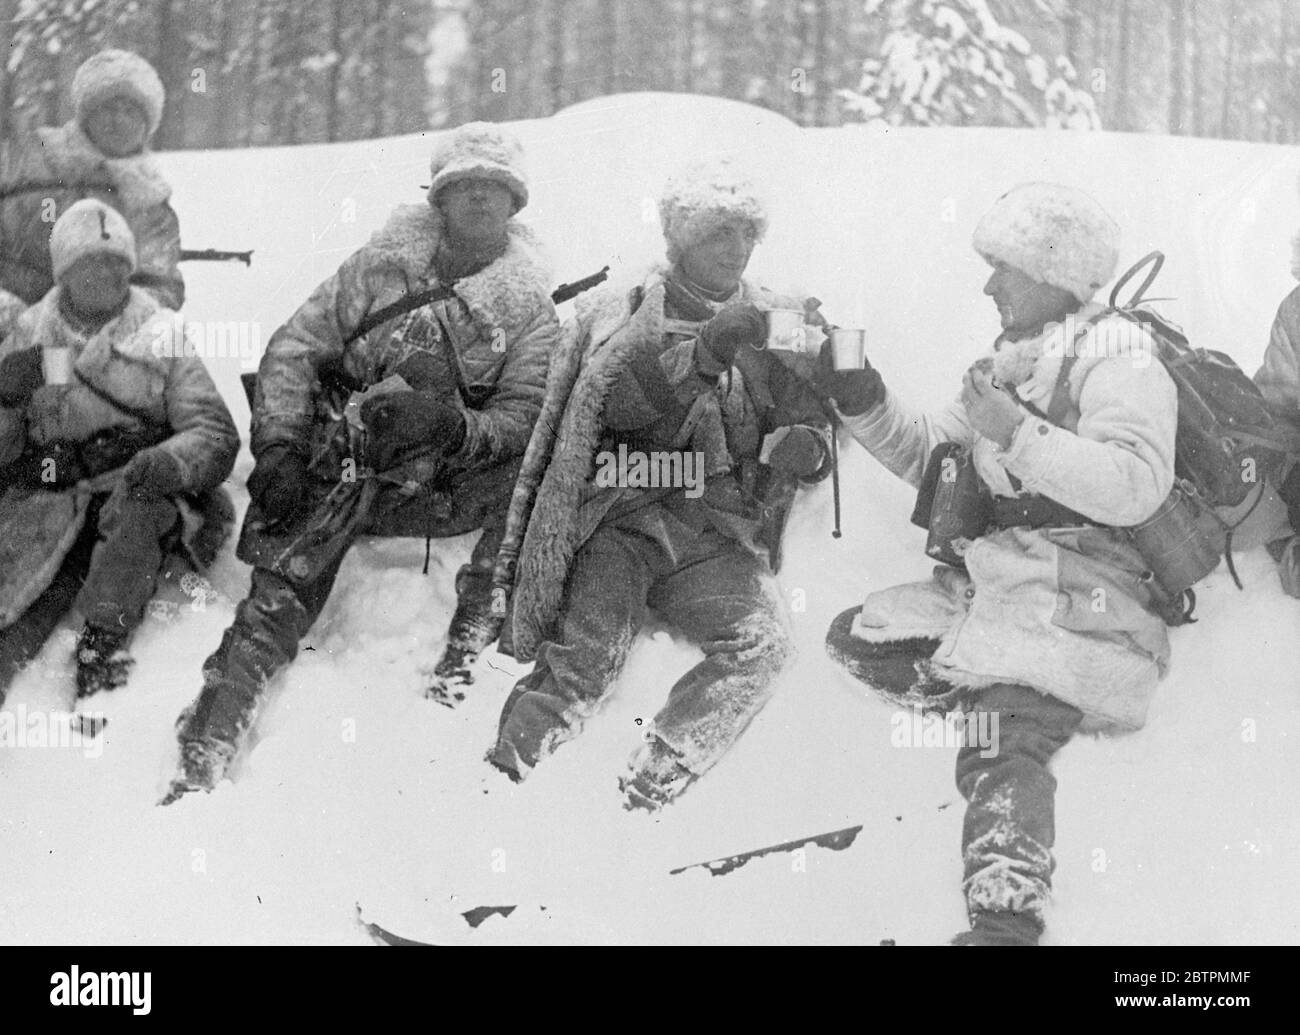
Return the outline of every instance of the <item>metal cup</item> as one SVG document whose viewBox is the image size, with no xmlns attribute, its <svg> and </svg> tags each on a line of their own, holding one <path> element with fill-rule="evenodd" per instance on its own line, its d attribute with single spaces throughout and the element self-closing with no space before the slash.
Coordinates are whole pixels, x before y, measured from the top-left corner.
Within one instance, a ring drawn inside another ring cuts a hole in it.
<svg viewBox="0 0 1300 1035">
<path fill-rule="evenodd" d="M 72 379 L 72 350 L 68 347 L 53 347 L 47 346 L 42 348 L 42 365 L 44 381 L 49 385 L 61 385 L 68 384 Z"/>
<path fill-rule="evenodd" d="M 766 348 L 783 351 L 800 352 L 805 351 L 806 335 L 804 324 L 804 314 L 801 310 L 781 309 L 774 309 L 766 312 L 768 331 Z"/>
<path fill-rule="evenodd" d="M 866 331 L 862 329 L 846 328 L 837 328 L 831 331 L 831 344 L 833 368 L 838 371 L 863 369 L 866 358 Z"/>
</svg>

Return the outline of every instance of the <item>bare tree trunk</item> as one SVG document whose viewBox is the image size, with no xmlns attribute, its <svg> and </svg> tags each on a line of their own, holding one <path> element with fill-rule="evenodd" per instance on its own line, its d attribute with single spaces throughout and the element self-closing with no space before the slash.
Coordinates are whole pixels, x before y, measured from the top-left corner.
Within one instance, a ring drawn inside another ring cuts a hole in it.
<svg viewBox="0 0 1300 1035">
<path fill-rule="evenodd" d="M 1188 19 L 1188 35 L 1191 45 L 1191 72 L 1190 93 L 1192 134 L 1198 136 L 1204 135 L 1204 116 L 1202 98 L 1204 66 L 1203 57 L 1203 43 L 1199 32 L 1198 11 L 1198 0 L 1189 0 Z"/>
<path fill-rule="evenodd" d="M 551 0 L 552 7 L 549 31 L 550 55 L 548 82 L 551 104 L 550 113 L 554 113 L 564 106 L 564 85 L 566 76 L 565 59 L 565 16 L 566 0 Z"/>
<path fill-rule="evenodd" d="M 377 96 L 371 120 L 370 137 L 377 138 L 384 136 L 388 119 L 389 89 L 389 77 L 386 70 L 390 60 L 393 40 L 392 27 L 392 0 L 379 0 L 376 16 L 380 27 L 377 60 L 375 67 L 377 75 Z"/>
<path fill-rule="evenodd" d="M 829 100 L 831 92 L 831 81 L 832 70 L 829 55 L 829 22 L 831 15 L 831 0 L 814 0 L 816 7 L 813 44 L 813 66 L 808 80 L 815 93 L 815 103 L 813 119 L 815 125 L 825 125 L 827 121 Z"/>
<path fill-rule="evenodd" d="M 1290 0 L 1283 0 L 1279 5 L 1279 27 L 1276 60 L 1276 80 L 1271 107 L 1273 114 L 1273 131 L 1269 137 L 1279 143 L 1290 142 L 1290 116 L 1298 101 L 1288 93 L 1289 80 L 1287 62 L 1287 57 L 1292 35 L 1292 6 Z"/>
<path fill-rule="evenodd" d="M 1130 41 L 1131 15 L 1130 0 L 1120 0 L 1120 11 L 1118 51 L 1118 80 L 1116 91 L 1115 127 L 1120 130 L 1130 130 L 1129 98 L 1130 82 L 1130 56 L 1131 50 Z"/>
<path fill-rule="evenodd" d="M 1230 136 L 1230 121 L 1235 69 L 1235 40 L 1237 0 L 1228 0 L 1226 35 L 1226 49 L 1222 101 L 1219 131 L 1220 137 L 1226 138 Z"/>
<path fill-rule="evenodd" d="M 1187 37 L 1185 0 L 1170 0 L 1170 70 L 1169 133 L 1179 135 L 1185 135 L 1185 106 L 1184 102 Z"/>
<path fill-rule="evenodd" d="M 339 140 L 339 119 L 340 85 L 342 76 L 343 54 L 343 23 L 345 7 L 344 0 L 333 0 L 330 19 L 330 44 L 332 60 L 329 70 L 327 84 L 327 100 L 326 139 L 331 142 Z"/>
</svg>

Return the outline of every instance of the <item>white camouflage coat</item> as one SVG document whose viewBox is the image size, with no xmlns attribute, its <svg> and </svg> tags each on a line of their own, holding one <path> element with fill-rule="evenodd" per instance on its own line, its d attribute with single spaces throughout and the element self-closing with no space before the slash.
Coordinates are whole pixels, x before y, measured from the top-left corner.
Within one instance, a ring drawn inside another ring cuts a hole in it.
<svg viewBox="0 0 1300 1035">
<path fill-rule="evenodd" d="M 854 632 L 873 642 L 928 635 L 942 640 L 930 663 L 937 675 L 956 685 L 977 687 L 999 682 L 1026 684 L 1084 710 L 1089 726 L 1141 727 L 1157 681 L 1168 670 L 1169 648 L 1164 621 L 1145 606 L 1151 597 L 1142 579 L 1146 566 L 1125 535 L 1114 528 L 1078 527 L 1003 529 L 975 540 L 964 557 L 970 577 L 953 568 L 936 569 L 935 579 L 870 594 Z M 996 497 L 1039 493 L 1101 524 L 1118 527 L 1140 524 L 1158 509 L 1173 485 L 1177 406 L 1176 388 L 1148 341 L 1132 355 L 1079 357 L 1067 381 L 1070 407 L 1062 428 L 1028 413 L 1006 452 L 974 430 L 959 399 L 932 416 L 912 411 L 892 393 L 868 414 L 842 418 L 852 435 L 893 473 L 918 486 L 931 449 L 946 440 L 972 446 L 977 472 Z M 994 375 L 1046 413 L 1063 357 L 1042 354 L 1049 333 L 1005 346 L 994 355 Z M 1077 316 L 1088 321 L 1100 308 L 1088 305 Z"/>
</svg>

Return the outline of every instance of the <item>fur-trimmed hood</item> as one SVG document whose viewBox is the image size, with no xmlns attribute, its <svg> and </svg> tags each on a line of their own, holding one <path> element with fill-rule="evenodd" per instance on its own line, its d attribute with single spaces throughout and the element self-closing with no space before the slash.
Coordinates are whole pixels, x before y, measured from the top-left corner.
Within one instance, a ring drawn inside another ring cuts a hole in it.
<svg viewBox="0 0 1300 1035">
<path fill-rule="evenodd" d="M 539 305 L 549 305 L 552 266 L 532 229 L 512 217 L 507 224 L 507 246 L 503 255 L 478 272 L 456 281 L 456 293 L 466 303 L 475 319 L 488 326 L 504 328 L 508 333 L 516 332 L 535 319 Z M 399 205 L 390 215 L 384 226 L 373 235 L 367 247 L 379 254 L 381 260 L 397 266 L 412 285 L 429 275 L 431 264 L 443 235 L 443 218 L 438 209 L 426 203 Z"/>
</svg>

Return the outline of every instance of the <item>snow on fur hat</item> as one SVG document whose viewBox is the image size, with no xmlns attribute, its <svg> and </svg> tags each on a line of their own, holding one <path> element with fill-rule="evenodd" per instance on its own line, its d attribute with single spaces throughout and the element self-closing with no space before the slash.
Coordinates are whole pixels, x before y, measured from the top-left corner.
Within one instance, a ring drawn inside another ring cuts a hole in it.
<svg viewBox="0 0 1300 1035">
<path fill-rule="evenodd" d="M 163 84 L 151 64 L 133 52 L 117 49 L 107 49 L 91 56 L 76 71 L 71 88 L 72 99 L 77 122 L 82 123 L 90 110 L 97 104 L 115 97 L 126 97 L 138 103 L 146 116 L 148 137 L 152 137 L 161 122 L 165 96 Z"/>
<path fill-rule="evenodd" d="M 670 261 L 675 261 L 679 252 L 726 222 L 740 220 L 751 223 L 760 241 L 767 227 L 766 207 L 754 183 L 726 157 L 694 163 L 669 178 L 659 201 L 659 212 Z"/>
<path fill-rule="evenodd" d="M 1118 259 L 1119 227 L 1089 194 L 1063 185 L 1041 182 L 1021 183 L 998 199 L 977 225 L 973 238 L 974 248 L 989 262 L 1001 261 L 1040 281 L 1073 293 L 1080 302 L 1086 302 L 1113 276 Z"/>
<path fill-rule="evenodd" d="M 68 207 L 55 223 L 50 238 L 50 250 L 54 277 L 56 281 L 79 259 L 91 254 L 107 254 L 119 256 L 127 261 L 133 272 L 136 267 L 136 254 L 134 237 L 125 219 L 111 207 L 96 199 L 83 199 Z"/>
<path fill-rule="evenodd" d="M 527 204 L 529 195 L 526 177 L 523 168 L 523 151 L 519 141 L 494 124 L 483 121 L 462 125 L 435 147 L 430 166 L 432 178 L 428 196 L 432 200 L 439 191 L 451 183 L 468 178 L 479 178 L 498 182 L 509 189 L 515 200 L 517 212 Z"/>
</svg>

